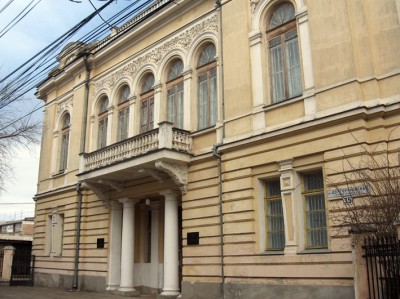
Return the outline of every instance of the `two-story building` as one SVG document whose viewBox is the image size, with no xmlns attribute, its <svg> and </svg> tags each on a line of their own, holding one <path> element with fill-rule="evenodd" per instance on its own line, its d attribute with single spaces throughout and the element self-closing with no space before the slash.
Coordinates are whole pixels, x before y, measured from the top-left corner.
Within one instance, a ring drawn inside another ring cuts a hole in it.
<svg viewBox="0 0 400 299">
<path fill-rule="evenodd" d="M 59 64 L 38 87 L 37 96 L 45 102 L 44 125 L 36 206 L 34 246 L 36 284 L 50 286 L 113 292 L 126 295 L 157 294 L 166 298 L 205 298 L 354 298 L 354 274 L 349 235 L 338 233 L 330 217 L 341 198 L 328 196 L 329 182 L 350 170 L 342 168 L 344 158 L 359 159 L 361 149 L 385 144 L 394 154 L 399 150 L 400 76 L 400 3 L 396 0 L 318 0 L 159 0 L 102 40 L 89 45 L 78 42 L 67 45 L 58 56 Z"/>
<path fill-rule="evenodd" d="M 32 247 L 32 243 L 34 228 L 34 217 L 27 217 L 20 220 L 7 221 L 0 223 L 0 251 L 2 251 L 5 246 L 13 246 L 17 248 L 17 251 L 22 251 L 26 253 L 30 254 Z"/>
</svg>

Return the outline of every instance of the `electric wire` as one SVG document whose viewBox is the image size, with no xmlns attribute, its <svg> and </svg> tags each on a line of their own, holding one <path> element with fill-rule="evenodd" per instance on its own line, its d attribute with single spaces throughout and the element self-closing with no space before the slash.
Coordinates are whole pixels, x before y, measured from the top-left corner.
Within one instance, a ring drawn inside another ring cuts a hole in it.
<svg viewBox="0 0 400 299">
<path fill-rule="evenodd" d="M 12 83 L 8 84 L 8 88 L 11 90 L 4 99 L 4 104 L 0 105 L 0 110 L 34 89 L 38 85 L 44 81 L 48 73 L 59 62 L 55 59 L 60 48 L 78 31 L 84 26 L 96 15 L 113 1 L 111 0 L 91 14 L 53 42 L 44 48 L 31 58 L 4 78 L 0 80 L 0 84 L 6 82 L 12 77 L 17 77 L 17 79 L 11 81 Z M 138 12 L 153 2 L 155 0 L 148 0 L 139 4 L 142 0 L 137 0 L 108 19 L 108 25 L 103 23 L 87 33 L 78 40 L 86 44 L 92 43 L 96 40 L 103 37 L 105 33 L 109 33 L 109 24 L 116 25 L 126 21 Z M 18 119 L 0 129 L 0 131 L 5 129 L 11 126 L 17 122 L 31 115 L 35 112 L 44 107 L 43 105 L 22 116 Z M 79 45 L 74 46 L 67 50 L 65 56 L 75 51 Z M 0 98 L 0 103 L 2 102 L 3 98 Z"/>
<path fill-rule="evenodd" d="M 0 84 L 3 84 L 9 80 L 12 82 L 6 85 L 6 90 L 10 90 L 8 91 L 5 96 L 3 94 L 0 98 L 0 109 L 18 99 L 13 96 L 17 90 L 21 88 L 21 83 L 28 77 L 23 77 L 30 70 L 34 70 L 38 63 L 40 68 L 41 62 L 45 61 L 46 62 L 49 55 L 53 53 L 57 50 L 68 40 L 86 24 L 98 13 L 94 12 L 87 17 L 61 36 L 49 45 L 44 48 L 35 55 L 30 59 L 8 75 L 0 80 Z M 109 0 L 106 4 L 102 6 L 99 10 L 103 9 L 110 4 L 116 0 Z M 13 80 L 11 79 L 13 75 L 19 79 Z M 29 66 L 28 63 L 32 63 Z M 33 89 L 36 86 L 32 86 Z M 54 65 L 56 62 L 54 60 Z M 32 73 L 27 74 L 32 75 Z"/>
<path fill-rule="evenodd" d="M 4 36 L 7 33 L 17 24 L 24 18 L 25 18 L 27 14 L 33 10 L 41 1 L 42 0 L 39 0 L 30 8 L 28 7 L 36 0 L 32 0 L 18 15 L 3 28 L 0 32 L 0 38 Z M 24 11 L 28 9 L 29 8 L 29 10 L 26 12 Z M 21 15 L 22 13 L 22 17 Z"/>
<path fill-rule="evenodd" d="M 103 21 L 105 23 L 111 28 L 113 27 L 103 18 L 99 12 L 97 12 L 97 9 L 93 4 L 91 0 L 89 0 L 89 2 L 93 8 L 94 8 L 98 15 Z"/>
<path fill-rule="evenodd" d="M 9 0 L 9 2 L 4 5 L 0 10 L 0 14 L 1 13 L 15 0 Z"/>
<path fill-rule="evenodd" d="M 31 90 L 41 82 L 42 78 L 34 80 L 32 78 L 27 82 L 25 78 L 25 84 L 28 83 L 33 83 L 16 95 L 13 95 L 17 98 L 23 95 Z M 117 24 L 120 20 L 125 19 L 126 19 L 127 15 L 128 17 L 135 13 L 142 8 L 152 1 L 147 1 L 147 2 L 139 6 L 135 9 L 131 11 L 127 14 L 121 18 L 116 21 Z M 115 19 L 125 11 L 138 2 L 140 0 L 136 1 L 130 6 L 115 15 L 111 18 L 109 19 Z M 48 70 L 53 66 L 53 64 L 49 64 L 46 68 L 41 70 L 39 74 L 43 74 L 47 74 Z M 18 121 L 25 117 L 29 116 L 32 113 L 28 113 L 28 114 L 24 116 L 17 120 Z M 49 57 L 45 62 L 49 62 L 49 60 L 53 57 Z M 42 106 L 38 108 L 34 111 L 36 111 L 40 109 L 44 107 Z M 38 74 L 36 74 L 36 78 L 40 77 L 42 76 L 37 76 Z M 99 27 L 97 29 L 97 34 L 99 31 Z M 6 126 L 8 127 L 13 124 L 10 124 Z M 95 33 L 96 30 L 91 31 Z M 101 31 L 100 34 L 102 33 Z"/>
</svg>

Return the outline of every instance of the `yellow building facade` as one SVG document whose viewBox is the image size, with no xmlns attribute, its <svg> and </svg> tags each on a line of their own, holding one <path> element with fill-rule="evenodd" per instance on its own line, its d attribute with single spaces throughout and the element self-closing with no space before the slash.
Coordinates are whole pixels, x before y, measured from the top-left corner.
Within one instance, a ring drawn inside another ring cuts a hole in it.
<svg viewBox="0 0 400 299">
<path fill-rule="evenodd" d="M 76 288 L 102 292 L 106 290 L 122 295 L 157 294 L 163 298 L 293 298 L 355 298 L 351 241 L 347 234 L 337 233 L 330 216 L 341 199 L 328 191 L 335 189 L 328 183 L 341 177 L 344 156 L 357 160 L 362 146 L 374 148 L 384 142 L 392 153 L 397 153 L 399 148 L 400 76 L 400 3 L 396 0 L 371 1 L 367 0 L 221 0 L 159 0 L 101 41 L 88 45 L 77 42 L 67 45 L 58 56 L 59 65 L 38 88 L 37 96 L 45 102 L 44 124 L 36 206 L 34 245 L 36 284 L 64 288 Z"/>
</svg>

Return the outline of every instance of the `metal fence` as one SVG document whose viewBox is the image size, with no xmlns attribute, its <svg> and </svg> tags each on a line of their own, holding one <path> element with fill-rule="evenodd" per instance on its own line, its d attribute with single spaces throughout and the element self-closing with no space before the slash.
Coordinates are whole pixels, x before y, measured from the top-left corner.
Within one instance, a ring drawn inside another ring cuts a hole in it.
<svg viewBox="0 0 400 299">
<path fill-rule="evenodd" d="M 364 238 L 365 244 L 363 247 L 365 254 L 368 279 L 369 299 L 400 299 L 400 242 L 396 236 L 386 236 L 377 238 L 373 237 Z"/>
<path fill-rule="evenodd" d="M 35 255 L 14 255 L 13 258 L 12 270 L 10 282 L 10 286 L 22 286 L 24 285 L 29 286 L 33 286 L 34 276 L 34 271 Z"/>
</svg>

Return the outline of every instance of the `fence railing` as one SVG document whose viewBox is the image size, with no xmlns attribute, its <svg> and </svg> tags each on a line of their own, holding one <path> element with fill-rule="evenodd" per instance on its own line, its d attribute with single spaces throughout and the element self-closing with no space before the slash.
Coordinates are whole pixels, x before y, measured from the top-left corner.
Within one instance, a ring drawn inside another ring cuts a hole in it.
<svg viewBox="0 0 400 299">
<path fill-rule="evenodd" d="M 10 282 L 10 286 L 33 286 L 34 278 L 34 273 L 35 255 L 14 255 L 13 258 L 11 277 Z"/>
<path fill-rule="evenodd" d="M 173 124 L 168 122 L 159 123 L 159 128 L 147 132 L 98 150 L 94 152 L 83 155 L 83 165 L 80 166 L 80 172 L 86 172 L 119 162 L 138 156 L 143 155 L 149 152 L 164 148 L 187 152 L 191 152 L 192 140 L 189 132 L 172 127 Z"/>
<path fill-rule="evenodd" d="M 369 299 L 400 299 L 400 242 L 397 236 L 386 236 L 377 238 L 373 237 L 364 238 L 365 245 L 363 247 L 365 254 L 368 282 Z"/>
</svg>

